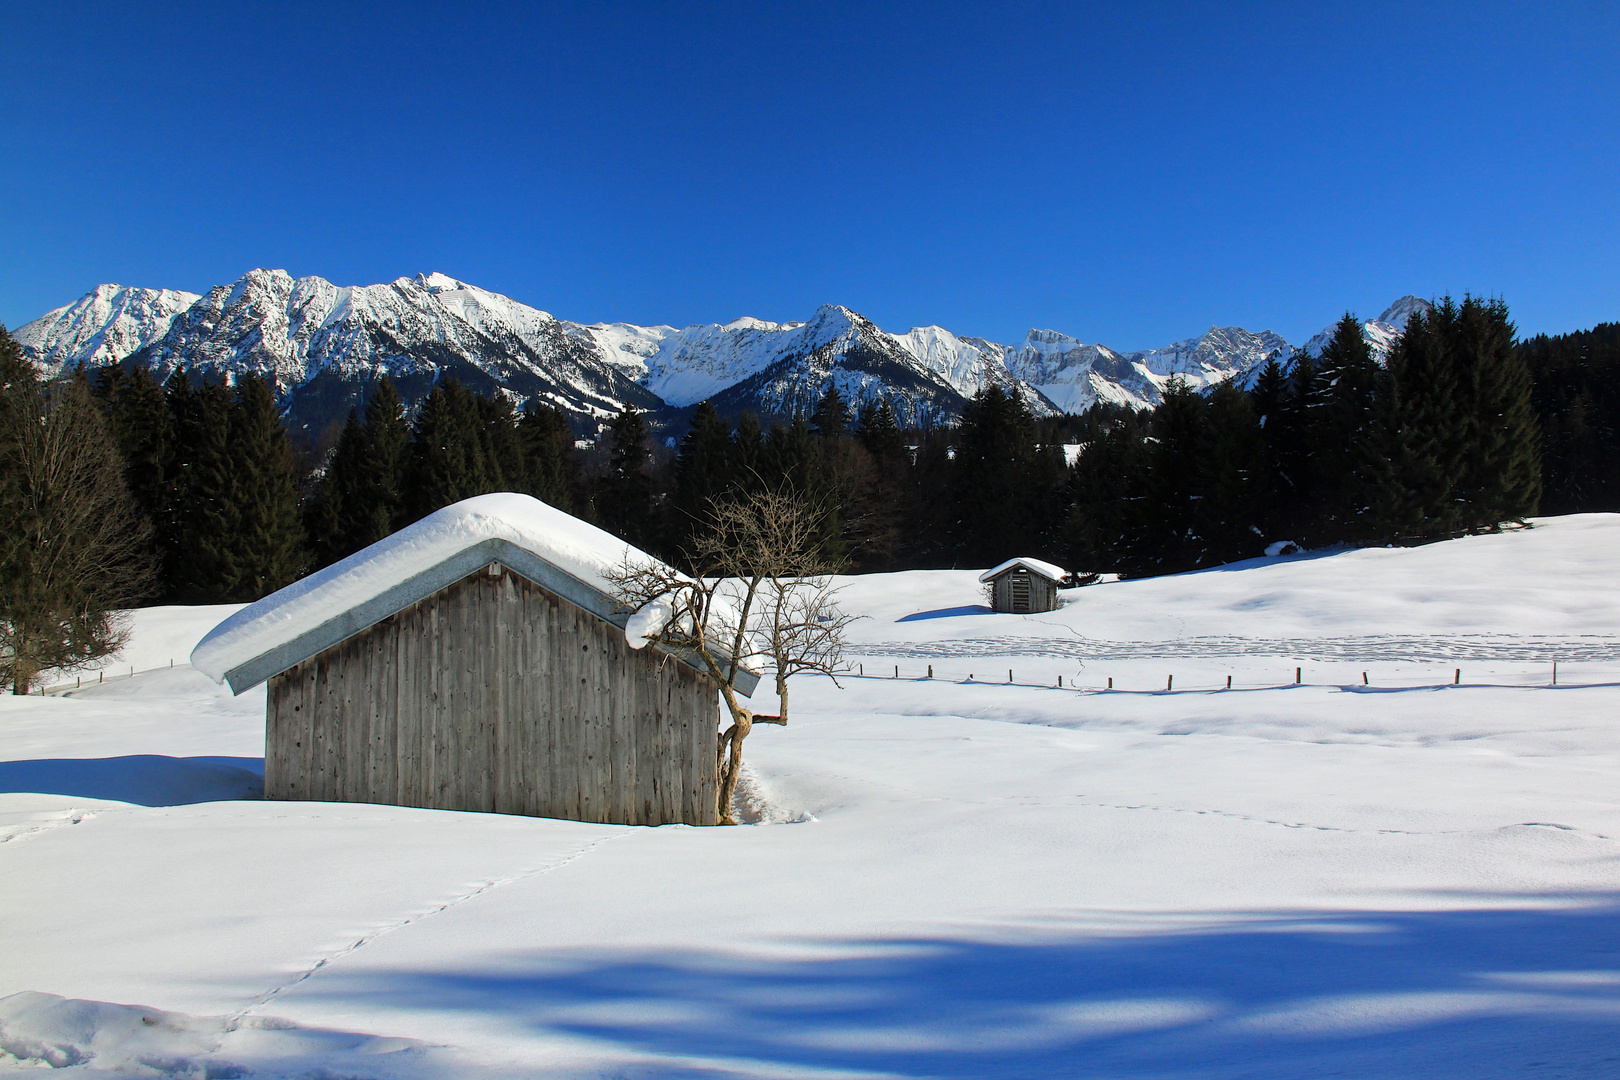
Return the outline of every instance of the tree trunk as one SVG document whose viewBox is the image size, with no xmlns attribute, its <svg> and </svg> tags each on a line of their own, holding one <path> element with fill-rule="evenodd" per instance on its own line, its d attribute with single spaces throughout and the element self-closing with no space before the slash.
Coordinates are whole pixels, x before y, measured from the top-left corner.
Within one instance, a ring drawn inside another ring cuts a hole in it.
<svg viewBox="0 0 1620 1080">
<path fill-rule="evenodd" d="M 742 757 L 742 744 L 752 727 L 752 714 L 745 708 L 738 707 L 734 709 L 735 722 L 721 737 L 722 760 L 718 804 L 720 823 L 724 825 L 737 825 L 732 807 L 740 772 Z"/>
</svg>

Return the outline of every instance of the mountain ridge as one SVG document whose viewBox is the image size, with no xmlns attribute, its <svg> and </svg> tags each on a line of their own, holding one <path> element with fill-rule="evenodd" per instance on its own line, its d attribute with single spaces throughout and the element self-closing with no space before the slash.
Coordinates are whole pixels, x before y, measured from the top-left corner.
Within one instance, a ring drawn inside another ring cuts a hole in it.
<svg viewBox="0 0 1620 1080">
<path fill-rule="evenodd" d="M 1293 347 L 1276 333 L 1221 326 L 1162 348 L 1122 352 L 1047 329 L 1032 329 L 1019 344 L 1000 344 L 933 325 L 888 333 L 849 307 L 827 303 L 802 322 L 777 322 L 745 316 L 724 324 L 642 326 L 629 323 L 575 323 L 444 274 L 428 273 L 373 285 L 340 287 L 322 278 L 259 268 L 203 294 L 106 285 L 19 328 L 13 336 L 44 374 L 55 376 L 79 363 L 141 365 L 163 380 L 180 368 L 200 378 L 234 380 L 251 372 L 273 381 L 290 427 L 314 437 L 360 402 L 368 385 L 386 373 L 413 405 L 441 378 L 454 376 L 478 391 L 557 405 L 588 431 L 627 403 L 653 413 L 676 414 L 707 398 L 731 415 L 746 409 L 770 416 L 810 410 L 831 385 L 855 403 L 887 398 L 904 425 L 952 422 L 972 395 L 991 383 L 1022 394 L 1036 415 L 1080 411 L 1099 400 L 1145 409 L 1157 403 L 1170 379 L 1180 376 L 1199 389 L 1252 374 L 1271 359 L 1292 356 Z M 1408 295 L 1362 326 L 1365 337 L 1381 357 L 1413 311 L 1427 309 L 1427 302 Z M 1308 341 L 1304 351 L 1318 353 L 1332 327 Z"/>
</svg>

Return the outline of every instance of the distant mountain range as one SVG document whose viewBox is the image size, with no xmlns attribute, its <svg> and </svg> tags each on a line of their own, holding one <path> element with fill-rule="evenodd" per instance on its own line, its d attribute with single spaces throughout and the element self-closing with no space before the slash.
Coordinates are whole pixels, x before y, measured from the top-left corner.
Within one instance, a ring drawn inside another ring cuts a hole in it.
<svg viewBox="0 0 1620 1080">
<path fill-rule="evenodd" d="M 1226 326 L 1160 349 L 1124 353 L 1048 330 L 1032 330 L 1021 344 L 1004 345 L 930 326 L 890 334 L 849 308 L 826 304 L 806 322 L 775 323 L 751 318 L 685 327 L 574 323 L 438 273 L 369 286 L 340 287 L 318 277 L 293 278 L 283 271 L 258 269 L 204 294 L 105 285 L 13 332 L 24 351 L 50 376 L 81 363 L 141 365 L 163 380 L 177 369 L 227 381 L 253 371 L 273 381 L 292 430 L 312 437 L 347 414 L 370 382 L 385 374 L 395 380 L 408 404 L 415 404 L 441 378 L 454 377 L 482 393 L 504 392 L 520 403 L 538 398 L 563 408 L 587 431 L 627 403 L 670 420 L 707 398 L 728 416 L 748 409 L 765 416 L 808 412 L 831 385 L 859 403 L 886 397 L 904 425 L 950 422 L 972 395 L 991 383 L 1020 392 L 1037 415 L 1082 411 L 1099 399 L 1144 408 L 1156 404 L 1170 379 L 1179 375 L 1201 389 L 1235 377 L 1248 382 L 1268 360 L 1292 355 L 1293 347 L 1278 334 Z M 1408 295 L 1362 329 L 1380 357 L 1424 300 Z M 1305 345 L 1314 355 L 1327 341 L 1326 330 Z"/>
</svg>

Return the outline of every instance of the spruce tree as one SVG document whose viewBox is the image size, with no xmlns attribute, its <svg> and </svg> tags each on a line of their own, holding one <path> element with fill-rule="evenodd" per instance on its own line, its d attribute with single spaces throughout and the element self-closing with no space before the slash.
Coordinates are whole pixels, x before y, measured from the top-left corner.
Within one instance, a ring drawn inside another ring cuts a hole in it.
<svg viewBox="0 0 1620 1080">
<path fill-rule="evenodd" d="M 233 454 L 231 391 L 221 383 L 207 383 L 190 390 L 187 375 L 177 371 L 169 381 L 166 397 L 175 413 L 176 431 L 173 477 L 168 485 L 170 532 L 166 557 L 173 602 L 195 604 L 230 602 L 241 575 L 237 539 L 241 529 L 240 498 Z"/>
<path fill-rule="evenodd" d="M 1467 444 L 1455 493 L 1465 518 L 1463 528 L 1494 529 L 1502 522 L 1522 519 L 1535 513 L 1540 497 L 1540 432 L 1532 406 L 1529 374 L 1514 344 L 1514 329 L 1504 303 L 1468 297 L 1457 308 L 1449 345 L 1459 391 L 1459 407 L 1467 416 Z"/>
<path fill-rule="evenodd" d="M 774 490 L 780 490 L 784 485 L 798 492 L 810 493 L 816 491 L 818 479 L 815 474 L 814 438 L 802 413 L 796 413 L 786 425 L 774 422 L 766 438 L 763 458 L 768 485 Z"/>
<path fill-rule="evenodd" d="M 903 448 L 903 435 L 899 427 L 893 410 L 887 398 L 880 398 L 873 402 L 869 402 L 862 408 L 856 431 L 856 437 L 871 455 L 880 460 L 889 460 L 899 455 Z"/>
<path fill-rule="evenodd" d="M 236 535 L 227 542 L 232 551 L 233 573 L 225 584 L 229 600 L 254 601 L 292 582 L 305 571 L 307 559 L 295 485 L 293 452 L 270 385 L 254 373 L 239 380 L 231 410 L 230 445 Z"/>
<path fill-rule="evenodd" d="M 476 396 L 479 427 L 480 456 L 484 464 L 481 493 L 524 488 L 527 484 L 526 455 L 517 429 L 518 419 L 510 398 L 498 392 L 488 397 Z"/>
<path fill-rule="evenodd" d="M 558 408 L 535 399 L 529 402 L 517 427 L 526 463 L 524 492 L 563 510 L 572 511 L 575 505 L 575 492 L 579 486 L 578 465 L 571 453 L 573 437 L 567 418 Z"/>
<path fill-rule="evenodd" d="M 409 523 L 450 504 L 488 491 L 484 436 L 477 398 L 454 379 L 444 379 L 427 395 L 417 416 L 407 453 L 405 512 L 401 523 Z"/>
<path fill-rule="evenodd" d="M 366 480 L 359 503 L 351 513 L 353 536 L 364 547 L 388 535 L 403 524 L 405 469 L 410 433 L 404 414 L 403 404 L 392 380 L 383 375 L 375 385 L 365 407 L 363 424 Z"/>
<path fill-rule="evenodd" d="M 1620 510 L 1620 323 L 1605 323 L 1588 330 L 1552 337 L 1542 335 L 1521 343 L 1515 348 L 1529 375 L 1532 386 L 1532 404 L 1542 432 L 1541 446 L 1543 491 L 1540 513 L 1555 514 Z"/>
<path fill-rule="evenodd" d="M 681 440 L 675 464 L 674 518 L 671 522 L 672 540 L 675 546 L 684 550 L 692 537 L 708 527 L 711 500 L 734 486 L 733 456 L 735 448 L 729 427 L 719 415 L 712 402 L 705 401 L 696 406 L 687 432 Z"/>
<path fill-rule="evenodd" d="M 1065 528 L 1065 548 L 1071 567 L 1079 573 L 1128 573 L 1132 570 L 1131 555 L 1145 498 L 1147 442 L 1137 412 L 1128 409 L 1111 417 L 1096 407 L 1089 411 L 1081 440 L 1083 447 L 1071 472 L 1066 494 L 1069 507 Z"/>
<path fill-rule="evenodd" d="M 172 436 L 170 415 L 163 391 L 145 366 L 135 366 L 119 384 L 113 400 L 114 430 L 125 465 L 128 487 L 144 513 L 154 522 L 162 511 L 165 486 L 165 465 Z"/>
<path fill-rule="evenodd" d="M 1205 454 L 1199 473 L 1200 498 L 1197 505 L 1198 530 L 1207 542 L 1206 554 L 1199 565 L 1221 564 L 1260 555 L 1265 546 L 1261 496 L 1263 481 L 1259 473 L 1262 467 L 1261 433 L 1250 396 L 1228 382 L 1216 386 L 1208 395 L 1203 411 Z"/>
<path fill-rule="evenodd" d="M 1210 539 L 1205 530 L 1207 523 L 1201 512 L 1204 473 L 1210 452 L 1205 424 L 1206 401 L 1182 379 L 1172 379 L 1152 417 L 1152 446 L 1147 456 L 1143 511 L 1135 524 L 1139 532 L 1127 565 L 1134 574 L 1170 573 L 1205 565 L 1211 561 Z"/>
<path fill-rule="evenodd" d="M 980 390 L 964 407 L 962 421 L 956 433 L 951 485 L 954 540 L 965 565 L 989 566 L 1019 555 L 1037 555 L 1048 549 L 1047 521 L 1050 511 L 1044 503 L 1055 500 L 1056 493 L 1047 489 L 1051 467 L 1041 468 L 1034 440 L 1033 421 L 1019 394 L 1008 395 L 1000 386 L 992 384 Z"/>
<path fill-rule="evenodd" d="M 1435 539 L 1455 535 L 1464 522 L 1454 495 L 1462 473 L 1469 424 L 1457 406 L 1456 376 L 1448 344 L 1457 311 L 1450 298 L 1442 300 L 1431 313 L 1414 313 L 1390 353 L 1371 440 L 1370 525 L 1377 538 L 1404 541 Z"/>
<path fill-rule="evenodd" d="M 325 567 L 359 550 L 372 541 L 363 539 L 365 516 L 363 506 L 370 483 L 366 450 L 366 435 L 355 410 L 351 408 L 339 438 L 329 456 L 318 486 L 304 508 L 304 523 L 315 567 Z"/>
<path fill-rule="evenodd" d="M 732 438 L 732 449 L 731 458 L 736 487 L 752 490 L 762 486 L 761 471 L 763 467 L 764 438 L 759 418 L 754 412 L 744 412 L 739 416 Z"/>
<path fill-rule="evenodd" d="M 1317 380 L 1320 390 L 1310 422 L 1309 437 L 1313 447 L 1314 475 L 1313 485 L 1318 495 L 1315 521 L 1307 531 L 1312 542 L 1341 542 L 1366 535 L 1365 517 L 1371 500 L 1367 487 L 1368 470 L 1364 452 L 1374 420 L 1374 398 L 1379 371 L 1358 319 L 1348 311 L 1335 326 L 1333 335 L 1319 358 Z"/>
<path fill-rule="evenodd" d="M 610 425 L 610 444 L 608 470 L 599 483 L 597 505 L 598 522 L 608 531 L 643 549 L 652 545 L 654 540 L 651 502 L 652 486 L 649 474 L 648 430 L 643 414 L 632 405 L 625 404 Z"/>
<path fill-rule="evenodd" d="M 851 418 L 850 411 L 835 383 L 829 383 L 828 389 L 818 403 L 809 420 L 811 430 L 817 435 L 823 438 L 838 438 L 848 435 Z"/>
</svg>

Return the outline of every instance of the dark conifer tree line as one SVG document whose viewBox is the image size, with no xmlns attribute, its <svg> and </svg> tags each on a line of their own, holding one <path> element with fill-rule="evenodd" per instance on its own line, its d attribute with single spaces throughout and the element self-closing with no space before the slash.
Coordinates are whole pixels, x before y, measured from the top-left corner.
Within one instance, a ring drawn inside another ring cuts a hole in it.
<svg viewBox="0 0 1620 1080">
<path fill-rule="evenodd" d="M 1442 301 L 1429 314 L 1414 316 L 1382 367 L 1374 361 L 1355 316 L 1345 315 L 1320 357 L 1296 356 L 1287 367 L 1274 361 L 1260 372 L 1251 391 L 1225 385 L 1204 396 L 1173 382 L 1152 414 L 1129 418 L 1114 410 L 1093 410 L 1071 481 L 1068 558 L 1081 567 L 1140 576 L 1209 566 L 1260 554 L 1268 544 L 1285 540 L 1301 547 L 1420 542 L 1494 528 L 1536 513 L 1541 495 L 1540 430 L 1532 400 L 1529 370 L 1503 303 L 1468 298 Z"/>
<path fill-rule="evenodd" d="M 274 387 L 252 377 L 226 387 L 177 374 L 160 387 L 143 369 L 102 368 L 87 379 L 124 461 L 127 487 L 152 526 L 166 602 L 248 601 L 343 558 L 450 502 L 492 491 L 526 492 L 678 564 L 721 494 L 792 489 L 826 509 L 822 554 L 853 571 L 989 565 L 1017 554 L 1045 557 L 1085 572 L 1166 573 L 1256 556 L 1277 540 L 1300 545 L 1414 543 L 1498 527 L 1539 511 L 1620 510 L 1620 327 L 1516 343 L 1505 305 L 1467 297 L 1414 318 L 1383 366 L 1376 362 L 1353 315 L 1342 318 L 1322 355 L 1267 365 L 1248 388 L 1225 384 L 1203 394 L 1173 380 L 1151 412 L 1100 403 L 1082 415 L 1036 418 L 1019 397 L 991 384 L 973 397 L 957 426 L 904 431 L 887 399 L 852 402 L 832 384 L 809 415 L 723 417 L 709 401 L 696 406 L 680 438 L 666 438 L 630 406 L 580 442 L 565 413 L 538 402 L 517 411 L 505 396 L 483 397 L 446 378 L 410 416 L 389 379 L 370 384 L 322 460 L 301 468 L 275 409 Z"/>
</svg>

